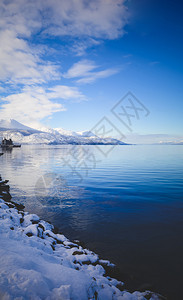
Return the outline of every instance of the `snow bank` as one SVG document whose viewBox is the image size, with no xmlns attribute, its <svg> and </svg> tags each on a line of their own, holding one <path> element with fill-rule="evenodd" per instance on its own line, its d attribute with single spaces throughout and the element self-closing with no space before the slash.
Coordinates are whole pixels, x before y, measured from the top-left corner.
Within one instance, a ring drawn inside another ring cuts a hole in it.
<svg viewBox="0 0 183 300">
<path fill-rule="evenodd" d="M 150 292 L 146 292 L 142 293 L 138 292 L 130 293 L 126 291 L 122 291 L 117 287 L 124 287 L 122 283 L 105 275 L 104 265 L 110 265 L 110 261 L 99 260 L 99 256 L 88 250 L 81 247 L 78 242 L 71 243 L 63 234 L 54 234 L 52 225 L 40 219 L 37 215 L 18 210 L 14 202 L 6 202 L 0 197 L 0 300 L 21 300 L 26 299 L 37 300 L 41 299 L 50 300 L 85 300 L 89 299 L 108 300 L 142 300 L 149 299 L 154 300 L 160 298 Z"/>
</svg>

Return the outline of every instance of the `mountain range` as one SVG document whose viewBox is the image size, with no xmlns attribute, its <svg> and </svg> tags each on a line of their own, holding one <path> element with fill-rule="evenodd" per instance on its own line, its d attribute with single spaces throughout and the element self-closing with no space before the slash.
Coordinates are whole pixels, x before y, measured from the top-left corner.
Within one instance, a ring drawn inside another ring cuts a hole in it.
<svg viewBox="0 0 183 300">
<path fill-rule="evenodd" d="M 74 144 L 83 145 L 87 144 L 89 145 L 93 144 L 98 145 L 115 145 L 117 144 L 122 145 L 126 144 L 119 140 L 110 137 L 106 138 L 101 138 L 97 136 L 90 131 L 74 132 L 75 131 L 66 130 L 62 128 L 56 128 L 54 129 L 45 127 L 41 127 L 38 129 L 34 129 L 30 127 L 24 125 L 13 119 L 8 120 L 0 120 L 0 139 L 6 138 L 8 139 L 12 139 L 14 143 L 25 144 Z"/>
</svg>

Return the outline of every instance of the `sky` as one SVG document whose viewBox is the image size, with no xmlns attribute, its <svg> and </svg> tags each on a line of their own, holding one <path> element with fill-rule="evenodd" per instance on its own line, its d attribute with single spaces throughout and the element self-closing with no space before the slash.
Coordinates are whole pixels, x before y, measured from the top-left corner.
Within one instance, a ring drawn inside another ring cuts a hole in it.
<svg viewBox="0 0 183 300">
<path fill-rule="evenodd" d="M 124 135 L 139 136 L 156 135 L 171 137 L 183 137 L 183 60 L 182 56 L 183 50 L 183 5 L 182 1 L 158 0 L 56 0 L 0 0 L 0 119 L 14 119 L 26 125 L 37 128 L 42 124 L 54 128 L 63 128 L 78 131 L 94 129 L 97 124 L 102 124 L 103 118 Z"/>
</svg>

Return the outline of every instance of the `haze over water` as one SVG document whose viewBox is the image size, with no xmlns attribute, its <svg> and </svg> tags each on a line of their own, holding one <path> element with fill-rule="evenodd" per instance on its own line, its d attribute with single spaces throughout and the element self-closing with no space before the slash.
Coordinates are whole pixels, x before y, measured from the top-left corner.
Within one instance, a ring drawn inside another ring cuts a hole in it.
<svg viewBox="0 0 183 300">
<path fill-rule="evenodd" d="M 37 214 L 55 225 L 70 239 L 78 239 L 84 242 L 87 247 L 99 254 L 102 258 L 111 260 L 121 269 L 120 279 L 126 283 L 126 287 L 132 290 L 139 289 L 149 289 L 160 293 L 172 300 L 179 299 L 183 294 L 181 285 L 182 281 L 183 260 L 182 256 L 183 248 L 182 234 L 183 230 L 183 147 L 173 145 L 129 146 L 116 146 L 106 158 L 95 146 L 74 146 L 70 145 L 56 146 L 24 146 L 20 149 L 15 149 L 11 152 L 5 152 L 0 161 L 1 174 L 4 179 L 9 179 L 13 200 L 24 204 L 27 211 Z M 106 146 L 100 146 L 102 151 Z"/>
</svg>

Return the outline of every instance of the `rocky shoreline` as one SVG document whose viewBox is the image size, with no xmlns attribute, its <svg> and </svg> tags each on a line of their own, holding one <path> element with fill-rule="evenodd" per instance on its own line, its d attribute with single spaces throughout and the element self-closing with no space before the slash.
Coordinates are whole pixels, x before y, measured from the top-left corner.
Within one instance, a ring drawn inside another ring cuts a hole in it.
<svg viewBox="0 0 183 300">
<path fill-rule="evenodd" d="M 46 299 L 63 300 L 70 299 L 77 300 L 94 299 L 109 300 L 116 299 L 143 300 L 147 299 L 154 300 L 161 299 L 160 296 L 149 291 L 141 292 L 136 291 L 132 293 L 127 292 L 123 283 L 109 276 L 114 273 L 115 266 L 108 261 L 100 259 L 97 254 L 83 247 L 79 241 L 70 242 L 63 234 L 59 233 L 53 225 L 41 219 L 36 215 L 24 211 L 24 206 L 13 202 L 9 191 L 8 180 L 3 181 L 0 177 L 0 263 L 1 267 L 0 280 L 0 299 L 14 299 L 19 296 L 22 299 Z"/>
</svg>

